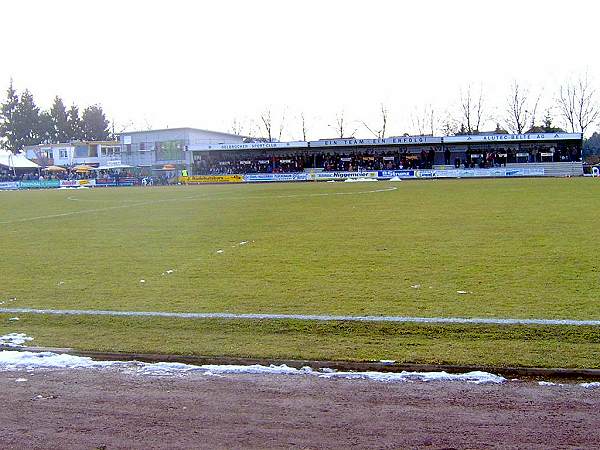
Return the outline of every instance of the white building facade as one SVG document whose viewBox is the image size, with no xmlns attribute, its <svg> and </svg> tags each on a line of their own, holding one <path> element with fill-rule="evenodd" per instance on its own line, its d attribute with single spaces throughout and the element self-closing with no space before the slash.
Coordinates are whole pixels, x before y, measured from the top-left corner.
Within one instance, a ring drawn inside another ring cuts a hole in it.
<svg viewBox="0 0 600 450">
<path fill-rule="evenodd" d="M 97 142 L 78 142 L 51 144 L 43 144 L 32 146 L 26 146 L 24 150 L 27 158 L 42 166 L 47 166 L 54 165 L 64 167 L 70 167 L 83 164 L 95 167 L 120 165 L 121 161 L 121 148 L 118 141 L 99 141 Z"/>
</svg>

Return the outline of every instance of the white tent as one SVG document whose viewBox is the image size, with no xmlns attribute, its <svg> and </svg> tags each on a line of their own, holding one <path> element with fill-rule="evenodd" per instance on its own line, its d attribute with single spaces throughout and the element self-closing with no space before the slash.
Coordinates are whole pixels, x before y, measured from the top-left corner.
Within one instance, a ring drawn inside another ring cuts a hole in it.
<svg viewBox="0 0 600 450">
<path fill-rule="evenodd" d="M 94 168 L 91 169 L 93 170 L 107 170 L 118 169 L 131 168 L 134 166 L 123 164 L 110 164 L 108 165 L 102 165 L 98 167 Z"/>
<path fill-rule="evenodd" d="M 0 166 L 7 167 L 11 169 L 16 168 L 39 168 L 39 165 L 27 159 L 24 154 L 14 154 L 7 150 L 0 150 Z"/>
</svg>

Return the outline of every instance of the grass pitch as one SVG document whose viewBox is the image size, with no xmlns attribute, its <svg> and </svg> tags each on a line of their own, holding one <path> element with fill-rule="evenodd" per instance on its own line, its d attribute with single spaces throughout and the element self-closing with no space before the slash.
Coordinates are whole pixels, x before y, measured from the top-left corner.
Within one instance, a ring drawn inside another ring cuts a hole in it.
<svg viewBox="0 0 600 450">
<path fill-rule="evenodd" d="M 0 300 L 13 307 L 200 312 L 280 313 L 590 319 L 600 319 L 600 263 L 594 242 L 600 218 L 600 182 L 579 179 L 517 179 L 429 181 L 394 183 L 316 183 L 0 192 L 1 260 Z M 28 331 L 39 345 L 59 345 L 91 349 L 260 356 L 395 359 L 403 361 L 598 366 L 599 331 L 593 330 L 531 328 L 524 335 L 520 327 L 470 327 L 468 333 L 452 326 L 313 324 L 302 322 L 235 322 L 132 319 L 35 317 L 23 314 L 17 325 L 0 316 L 0 332 Z"/>
</svg>

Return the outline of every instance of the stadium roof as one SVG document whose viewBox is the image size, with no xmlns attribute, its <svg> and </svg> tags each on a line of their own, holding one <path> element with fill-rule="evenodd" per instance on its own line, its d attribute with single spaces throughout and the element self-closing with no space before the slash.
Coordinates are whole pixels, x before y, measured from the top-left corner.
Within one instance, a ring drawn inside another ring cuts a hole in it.
<svg viewBox="0 0 600 450">
<path fill-rule="evenodd" d="M 125 131 L 117 134 L 118 136 L 134 134 L 150 133 L 155 132 L 180 131 L 191 131 L 207 133 L 211 133 L 235 137 L 240 137 L 245 138 L 250 136 L 240 135 L 225 132 L 202 129 L 190 127 L 177 127 L 175 128 L 151 129 L 152 130 Z"/>
</svg>

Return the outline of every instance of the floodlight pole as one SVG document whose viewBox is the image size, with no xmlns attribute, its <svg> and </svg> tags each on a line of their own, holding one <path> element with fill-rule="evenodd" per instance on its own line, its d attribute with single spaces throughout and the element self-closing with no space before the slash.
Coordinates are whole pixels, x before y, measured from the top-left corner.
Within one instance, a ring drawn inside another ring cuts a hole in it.
<svg viewBox="0 0 600 450">
<path fill-rule="evenodd" d="M 14 154 L 10 151 L 8 159 L 9 165 L 9 169 L 12 167 L 13 172 L 13 176 L 16 177 L 16 167 L 15 169 L 13 158 Z M 12 165 L 11 163 L 12 160 Z"/>
</svg>

